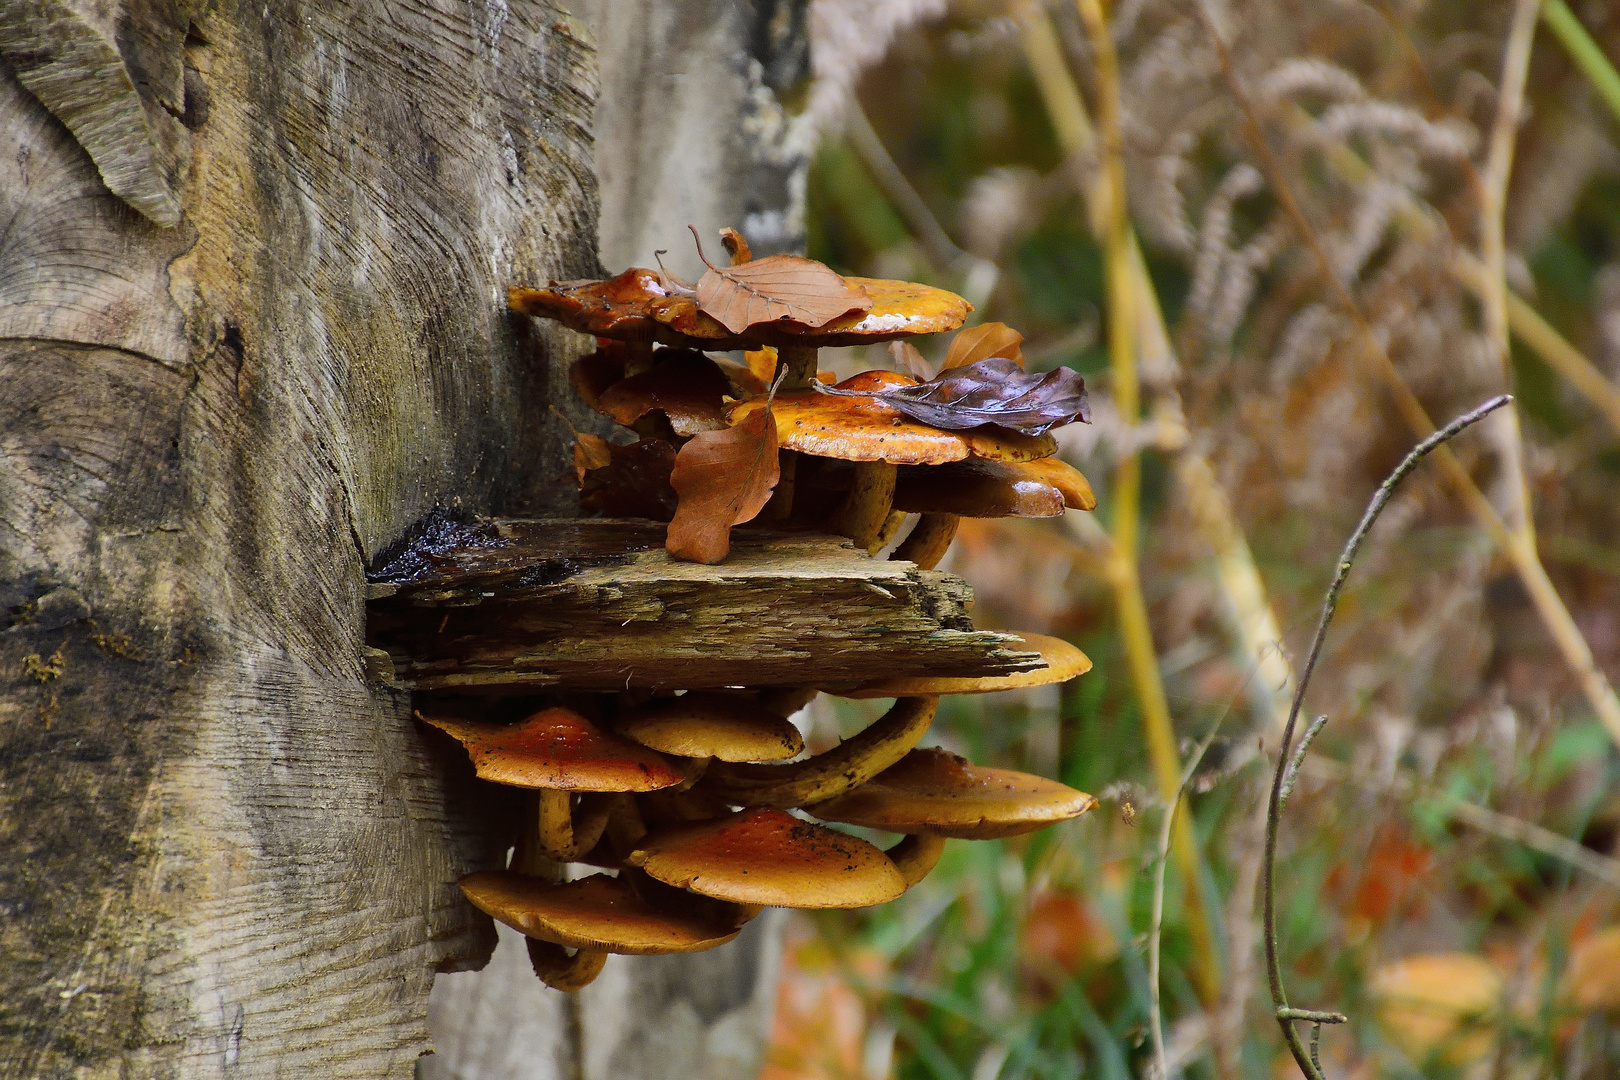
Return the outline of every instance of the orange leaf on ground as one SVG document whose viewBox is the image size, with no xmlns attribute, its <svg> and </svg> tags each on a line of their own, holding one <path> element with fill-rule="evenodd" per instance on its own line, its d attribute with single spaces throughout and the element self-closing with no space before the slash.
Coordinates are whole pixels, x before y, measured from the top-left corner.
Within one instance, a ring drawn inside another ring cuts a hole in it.
<svg viewBox="0 0 1620 1080">
<path fill-rule="evenodd" d="M 721 562 L 729 552 L 730 527 L 753 519 L 766 504 L 780 477 L 777 430 L 769 399 L 764 407 L 726 430 L 699 433 L 679 449 L 670 480 L 680 499 L 666 536 L 666 549 L 673 558 L 712 565 Z"/>
<path fill-rule="evenodd" d="M 1020 348 L 1023 338 L 1022 334 L 1000 322 L 989 322 L 962 330 L 953 339 L 940 371 L 970 365 L 981 360 L 997 357 L 1010 359 L 1020 368 L 1025 367 Z M 933 376 L 919 376 L 926 379 Z"/>
<path fill-rule="evenodd" d="M 854 288 L 824 264 L 800 256 L 774 255 L 723 268 L 711 265 L 696 286 L 697 307 L 736 334 L 758 324 L 786 320 L 814 329 L 850 312 L 871 310 L 873 298 L 862 289 Z"/>
</svg>

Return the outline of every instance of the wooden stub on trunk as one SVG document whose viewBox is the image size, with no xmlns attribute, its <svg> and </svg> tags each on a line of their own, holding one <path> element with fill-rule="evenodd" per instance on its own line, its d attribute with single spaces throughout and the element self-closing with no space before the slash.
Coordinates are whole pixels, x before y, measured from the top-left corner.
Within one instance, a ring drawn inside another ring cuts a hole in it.
<svg viewBox="0 0 1620 1080">
<path fill-rule="evenodd" d="M 967 613 L 972 591 L 961 579 L 904 562 L 872 560 L 838 536 L 735 531 L 731 556 L 719 567 L 674 561 L 663 550 L 664 525 L 612 520 L 494 521 L 479 526 L 440 526 L 392 560 L 374 578 L 369 620 L 371 643 L 390 653 L 398 682 L 416 690 L 699 688 L 727 686 L 845 686 L 899 674 L 970 676 L 1012 673 L 1041 666 L 1039 654 L 1018 650 L 1016 637 L 974 629 Z"/>
</svg>

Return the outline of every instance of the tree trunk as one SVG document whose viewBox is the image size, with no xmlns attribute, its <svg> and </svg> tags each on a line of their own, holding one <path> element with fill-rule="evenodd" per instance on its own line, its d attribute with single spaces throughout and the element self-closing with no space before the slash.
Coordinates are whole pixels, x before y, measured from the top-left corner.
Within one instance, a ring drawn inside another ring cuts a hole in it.
<svg viewBox="0 0 1620 1080">
<path fill-rule="evenodd" d="M 407 1076 L 430 1044 L 426 1013 L 435 972 L 481 967 L 496 940 L 490 923 L 460 899 L 456 876 L 499 863 L 503 800 L 430 751 L 401 693 L 367 681 L 364 568 L 431 512 L 520 516 L 573 512 L 568 425 L 594 426 L 568 392 L 563 369 L 587 341 L 508 314 L 505 286 L 596 274 L 597 150 L 590 139 L 598 62 L 586 22 L 536 0 L 334 0 L 319 4 L 282 0 L 0 0 L 0 760 L 0 1077 Z M 527 1074 L 664 1076 L 637 1063 L 725 1051 L 753 1063 L 768 1002 L 768 934 L 755 932 L 707 958 L 611 967 L 568 1022 L 551 991 L 541 1017 L 556 1053 Z M 444 1021 L 451 1044 L 477 1042 L 452 1015 Z M 511 1010 L 481 1037 L 500 1041 L 512 1027 Z"/>
</svg>

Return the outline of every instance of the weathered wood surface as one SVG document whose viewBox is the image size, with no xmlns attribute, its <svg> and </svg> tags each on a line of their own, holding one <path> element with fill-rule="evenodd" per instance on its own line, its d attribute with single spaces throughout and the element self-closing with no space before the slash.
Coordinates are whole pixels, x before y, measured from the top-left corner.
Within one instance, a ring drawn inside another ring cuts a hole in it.
<svg viewBox="0 0 1620 1080">
<path fill-rule="evenodd" d="M 410 719 L 406 695 L 367 684 L 364 665 L 365 564 L 437 505 L 493 515 L 568 511 L 567 429 L 547 408 L 555 402 L 585 428 L 591 417 L 552 390 L 582 342 L 511 319 L 502 302 L 509 281 L 594 274 L 596 194 L 589 129 L 596 74 L 588 30 L 561 8 L 530 0 L 476 6 L 432 0 L 267 0 L 212 4 L 6 0 L 0 9 L 0 557 L 0 1077 L 407 1077 L 428 1045 L 427 1000 L 435 969 L 482 963 L 495 935 L 457 895 L 456 875 L 498 861 L 490 795 L 446 770 Z"/>
<path fill-rule="evenodd" d="M 688 689 L 743 685 L 842 687 L 900 674 L 969 676 L 1005 674 L 1041 666 L 1039 653 L 1017 650 L 1013 636 L 974 629 L 967 611 L 972 590 L 958 578 L 903 562 L 870 559 L 840 537 L 735 530 L 728 560 L 716 567 L 672 560 L 663 549 L 664 525 L 629 521 L 496 521 L 473 527 L 447 526 L 402 554 L 373 578 L 370 629 L 372 644 L 389 652 L 399 684 L 417 690 Z"/>
</svg>

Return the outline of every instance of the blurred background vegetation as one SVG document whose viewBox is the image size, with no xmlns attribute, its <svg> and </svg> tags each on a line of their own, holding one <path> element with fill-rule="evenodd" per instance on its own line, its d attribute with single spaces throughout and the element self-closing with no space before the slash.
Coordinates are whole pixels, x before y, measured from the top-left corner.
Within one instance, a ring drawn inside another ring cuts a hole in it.
<svg viewBox="0 0 1620 1080">
<path fill-rule="evenodd" d="M 1096 422 L 1064 429 L 1063 454 L 1097 486 L 1099 510 L 1059 520 L 967 522 L 945 566 L 975 585 L 981 625 L 1066 635 L 1093 657 L 1095 670 L 1061 689 L 948 699 L 930 739 L 979 761 L 1057 777 L 1104 800 L 1089 816 L 1028 838 L 950 846 L 937 872 L 894 905 L 801 917 L 791 929 L 768 1080 L 1116 1078 L 1152 1075 L 1146 950 L 1160 821 L 1192 742 L 1221 726 L 1187 793 L 1188 822 L 1168 866 L 1162 1005 L 1171 1074 L 1193 1077 L 1296 1077 L 1270 1014 L 1255 903 L 1266 787 L 1292 682 L 1338 551 L 1382 476 L 1424 432 L 1506 388 L 1517 395 L 1516 417 L 1493 420 L 1455 442 L 1455 466 L 1430 461 L 1402 488 L 1357 563 L 1305 708 L 1330 717 L 1283 821 L 1278 862 L 1279 946 L 1293 1004 L 1348 1012 L 1350 1024 L 1323 1033 L 1323 1064 L 1329 1077 L 1620 1077 L 1620 791 L 1616 787 L 1620 710 L 1602 672 L 1620 673 L 1620 83 L 1620 5 L 1526 0 L 1079 0 L 816 0 L 809 6 L 814 83 L 797 108 L 816 119 L 820 139 L 807 190 L 809 254 L 846 273 L 927 281 L 969 295 L 981 317 L 1021 329 L 1032 368 L 1074 366 L 1091 381 Z M 848 702 L 818 705 L 814 737 L 825 744 L 874 715 Z M 890 363 L 876 350 L 831 355 L 846 373 Z"/>
</svg>

